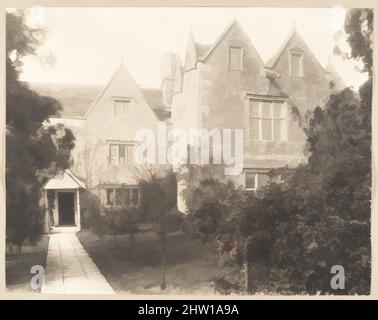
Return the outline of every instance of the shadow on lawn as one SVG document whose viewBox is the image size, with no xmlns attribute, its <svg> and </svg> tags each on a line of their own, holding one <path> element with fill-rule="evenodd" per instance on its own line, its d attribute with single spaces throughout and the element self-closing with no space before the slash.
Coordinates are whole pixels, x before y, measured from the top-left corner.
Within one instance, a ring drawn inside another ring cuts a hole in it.
<svg viewBox="0 0 378 320">
<path fill-rule="evenodd" d="M 100 239 L 89 231 L 81 231 L 77 236 L 98 267 L 114 289 L 119 293 L 140 294 L 214 294 L 211 285 L 211 280 L 218 272 L 217 260 L 212 249 L 190 238 L 181 232 L 169 233 L 167 243 L 167 280 L 168 286 L 167 290 L 160 290 L 161 273 L 160 266 L 161 259 L 160 252 L 160 242 L 155 232 L 146 232 L 137 235 L 134 244 L 131 248 L 127 236 L 118 237 L 115 241 L 113 237 L 107 236 Z"/>
<path fill-rule="evenodd" d="M 33 290 L 31 287 L 30 282 L 33 275 L 30 273 L 32 265 L 41 265 L 46 268 L 47 249 L 48 249 L 49 236 L 45 235 L 34 245 L 29 244 L 25 244 L 22 249 L 22 254 L 12 253 L 7 252 L 6 257 L 6 283 L 7 289 L 11 291 L 34 292 L 38 292 L 41 290 Z"/>
</svg>

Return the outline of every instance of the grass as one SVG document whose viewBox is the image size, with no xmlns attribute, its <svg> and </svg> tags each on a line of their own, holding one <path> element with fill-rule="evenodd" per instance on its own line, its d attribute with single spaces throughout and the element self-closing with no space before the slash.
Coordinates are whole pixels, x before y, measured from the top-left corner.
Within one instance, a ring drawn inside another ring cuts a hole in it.
<svg viewBox="0 0 378 320">
<path fill-rule="evenodd" d="M 6 256 L 6 286 L 9 291 L 32 292 L 39 292 L 39 290 L 33 290 L 31 287 L 30 282 L 33 275 L 31 274 L 30 270 L 33 265 L 41 265 L 46 268 L 46 261 L 49 236 L 44 235 L 35 245 L 25 244 L 22 248 L 22 252 L 19 256 L 14 249 L 12 254 L 7 251 Z"/>
<path fill-rule="evenodd" d="M 77 235 L 82 244 L 112 287 L 117 293 L 136 294 L 198 294 L 203 295 L 215 293 L 211 285 L 211 280 L 218 272 L 217 260 L 213 250 L 196 241 L 191 239 L 185 234 L 178 232 L 169 234 L 167 242 L 167 266 L 166 270 L 167 290 L 160 290 L 161 276 L 161 270 L 160 243 L 155 233 L 151 231 L 137 235 L 133 247 L 130 248 L 127 236 L 117 237 L 117 241 L 108 235 L 101 240 L 89 231 L 81 231 Z"/>
</svg>

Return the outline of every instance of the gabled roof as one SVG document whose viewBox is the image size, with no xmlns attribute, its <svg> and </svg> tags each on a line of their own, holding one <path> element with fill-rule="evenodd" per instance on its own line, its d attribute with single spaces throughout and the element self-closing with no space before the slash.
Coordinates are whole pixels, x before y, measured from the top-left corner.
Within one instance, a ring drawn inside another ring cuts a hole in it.
<svg viewBox="0 0 378 320">
<path fill-rule="evenodd" d="M 85 119 L 90 111 L 105 92 L 108 87 L 117 74 L 117 72 L 125 72 L 122 68 L 127 68 L 122 64 L 117 69 L 108 83 L 105 87 L 99 85 L 79 84 L 65 84 L 43 83 L 29 82 L 28 84 L 31 89 L 42 95 L 47 95 L 53 97 L 62 105 L 62 109 L 60 112 L 60 116 L 64 118 Z M 150 88 L 141 88 L 135 84 L 138 88 L 144 99 L 156 116 L 160 121 L 167 119 L 169 116 L 163 101 L 162 91 L 160 89 Z"/>
<path fill-rule="evenodd" d="M 198 59 L 203 59 L 203 58 L 207 53 L 211 47 L 211 45 L 209 44 L 202 44 L 195 42 L 194 42 Z"/>
<path fill-rule="evenodd" d="M 160 89 L 150 88 L 140 88 L 140 90 L 144 98 L 150 107 L 153 109 L 163 108 L 164 106 L 162 91 Z"/>
<path fill-rule="evenodd" d="M 285 40 L 282 44 L 278 51 L 276 52 L 274 56 L 273 56 L 266 62 L 265 67 L 268 68 L 273 68 L 278 59 L 281 55 L 284 50 L 290 41 L 296 31 L 296 30 L 294 27 Z"/>
<path fill-rule="evenodd" d="M 236 18 L 234 18 L 231 22 L 218 37 L 215 42 L 211 45 L 210 46 L 206 45 L 202 45 L 202 50 L 205 51 L 202 55 L 202 57 L 198 56 L 198 60 L 203 61 L 205 61 L 219 44 L 226 34 L 230 31 L 232 27 L 236 26 L 245 34 L 247 39 L 249 39 L 249 37 L 244 30 L 242 26 Z M 250 40 L 250 45 L 254 48 L 258 57 L 261 61 L 262 63 L 262 60 L 256 49 L 254 47 L 251 41 Z"/>
<path fill-rule="evenodd" d="M 133 83 L 139 90 L 139 87 L 132 76 L 131 75 L 124 64 L 122 60 L 121 62 L 116 70 L 113 74 L 111 78 L 103 89 L 102 91 L 97 97 L 86 112 L 84 116 L 86 119 L 98 102 L 102 97 L 108 90 L 110 86 L 114 83 L 117 78 L 122 78 L 126 79 L 130 82 Z"/>
<path fill-rule="evenodd" d="M 292 39 L 292 38 L 297 37 L 299 38 L 305 47 L 306 50 L 311 54 L 322 70 L 324 70 L 323 66 L 320 64 L 318 60 L 314 55 L 311 50 L 308 46 L 295 27 L 293 27 L 293 28 L 279 49 L 273 57 L 272 57 L 266 62 L 265 67 L 270 69 L 274 67 L 277 61 Z M 290 48 L 292 52 L 303 52 L 303 49 L 298 47 L 293 47 L 295 48 Z"/>
<path fill-rule="evenodd" d="M 85 184 L 81 181 L 68 169 L 66 169 L 61 173 L 57 174 L 54 178 L 51 179 L 44 185 L 43 189 L 46 190 L 67 189 L 86 189 Z"/>
<path fill-rule="evenodd" d="M 162 91 L 160 89 L 150 88 L 140 88 L 140 90 L 144 98 L 155 114 L 159 121 L 163 121 L 169 118 L 170 118 L 170 112 L 169 112 L 164 104 Z"/>
</svg>

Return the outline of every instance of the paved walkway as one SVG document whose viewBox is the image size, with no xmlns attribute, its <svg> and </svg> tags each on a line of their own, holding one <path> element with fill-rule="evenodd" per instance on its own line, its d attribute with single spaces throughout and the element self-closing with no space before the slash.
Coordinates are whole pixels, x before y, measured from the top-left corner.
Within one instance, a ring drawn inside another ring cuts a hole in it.
<svg viewBox="0 0 378 320">
<path fill-rule="evenodd" d="M 45 283 L 42 289 L 41 293 L 58 294 L 64 293 L 75 294 L 114 294 L 113 290 L 81 244 L 75 234 L 76 233 L 59 233 L 50 235 L 46 266 Z"/>
</svg>

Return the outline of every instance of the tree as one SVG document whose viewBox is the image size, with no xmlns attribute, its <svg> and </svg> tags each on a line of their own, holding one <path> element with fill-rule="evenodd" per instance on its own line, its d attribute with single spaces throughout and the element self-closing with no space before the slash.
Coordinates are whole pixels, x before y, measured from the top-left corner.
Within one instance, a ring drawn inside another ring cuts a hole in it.
<svg viewBox="0 0 378 320">
<path fill-rule="evenodd" d="M 139 184 L 141 189 L 142 197 L 141 210 L 144 211 L 145 218 L 154 223 L 160 240 L 161 250 L 161 264 L 162 272 L 161 289 L 166 290 L 166 272 L 167 250 L 167 235 L 170 230 L 171 222 L 176 220 L 178 213 L 176 208 L 177 194 L 177 187 L 176 178 L 172 170 L 162 174 L 150 171 L 148 175 L 140 179 Z"/>
<path fill-rule="evenodd" d="M 36 50 L 43 40 L 44 36 L 43 30 L 30 28 L 25 22 L 25 15 L 21 10 L 13 13 L 6 12 L 6 135 L 6 185 L 7 189 L 6 200 L 6 225 L 7 241 L 17 244 L 20 250 L 25 239 L 32 241 L 37 240 L 43 229 L 44 210 L 40 203 L 41 199 L 41 189 L 44 183 L 59 171 L 69 166 L 70 152 L 74 146 L 74 137 L 71 131 L 62 127 L 45 126 L 45 122 L 50 116 L 57 115 L 61 107 L 57 101 L 49 97 L 41 96 L 29 89 L 25 84 L 17 80 L 22 70 L 22 58 L 28 55 L 36 54 Z"/>
<path fill-rule="evenodd" d="M 356 59 L 361 59 L 364 65 L 364 71 L 368 72 L 370 77 L 372 74 L 373 42 L 373 9 L 352 9 L 348 11 L 346 16 L 345 23 L 345 31 L 347 35 L 347 42 L 349 43 L 351 50 L 351 58 Z"/>
</svg>

